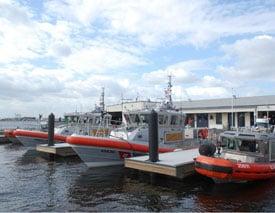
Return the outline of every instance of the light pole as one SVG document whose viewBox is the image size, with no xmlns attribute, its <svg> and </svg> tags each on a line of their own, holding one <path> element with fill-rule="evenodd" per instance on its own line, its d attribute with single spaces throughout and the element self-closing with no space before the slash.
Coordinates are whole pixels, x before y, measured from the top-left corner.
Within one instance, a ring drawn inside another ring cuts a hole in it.
<svg viewBox="0 0 275 213">
<path fill-rule="evenodd" d="M 234 125 L 235 127 L 234 122 L 234 99 L 236 99 L 236 95 L 234 95 L 234 92 L 232 87 L 232 110 L 231 114 L 232 112 L 231 117 L 231 129 Z"/>
<path fill-rule="evenodd" d="M 232 94 L 232 106 L 231 119 L 231 130 L 233 127 L 233 121 L 234 123 L 233 114 L 233 109 L 234 111 L 233 106 L 234 101 L 233 103 L 234 99 Z"/>
</svg>

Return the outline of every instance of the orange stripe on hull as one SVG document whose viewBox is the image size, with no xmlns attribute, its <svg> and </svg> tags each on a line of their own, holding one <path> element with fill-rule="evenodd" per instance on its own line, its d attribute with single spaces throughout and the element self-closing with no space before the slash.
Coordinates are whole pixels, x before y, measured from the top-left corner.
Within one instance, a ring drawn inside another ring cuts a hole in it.
<svg viewBox="0 0 275 213">
<path fill-rule="evenodd" d="M 13 134 L 16 136 L 23 136 L 27 137 L 40 138 L 47 139 L 48 137 L 48 133 L 46 132 L 35 131 L 23 130 L 15 130 Z M 65 142 L 66 140 L 66 136 L 61 135 L 57 134 L 54 134 L 54 140 L 56 140 Z"/>
<path fill-rule="evenodd" d="M 225 181 L 227 180 L 240 181 L 250 181 L 266 179 L 275 177 L 275 163 L 236 163 L 225 159 L 203 156 L 198 156 L 195 161 L 195 170 L 199 173 L 203 175 L 208 177 Z"/>
<path fill-rule="evenodd" d="M 4 130 L 4 136 L 7 138 L 14 138 L 15 137 L 14 132 L 14 130 Z"/>
<path fill-rule="evenodd" d="M 130 150 L 139 152 L 148 153 L 149 149 L 149 146 L 147 145 L 138 144 L 122 140 L 113 139 L 107 138 L 91 137 L 73 136 L 68 136 L 66 142 L 70 144 L 76 145 L 91 146 L 97 147 L 112 148 L 117 149 Z M 174 151 L 174 149 L 168 148 L 159 148 L 159 152 L 161 153 Z"/>
</svg>

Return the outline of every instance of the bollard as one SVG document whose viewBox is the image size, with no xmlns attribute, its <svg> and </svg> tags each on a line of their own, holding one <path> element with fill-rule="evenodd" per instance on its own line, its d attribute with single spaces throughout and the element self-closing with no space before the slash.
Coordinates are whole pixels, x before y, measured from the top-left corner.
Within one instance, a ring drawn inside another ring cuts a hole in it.
<svg viewBox="0 0 275 213">
<path fill-rule="evenodd" d="M 48 146 L 54 146 L 54 127 L 55 117 L 53 113 L 51 113 L 48 117 Z"/>
<path fill-rule="evenodd" d="M 152 110 L 150 115 L 149 124 L 149 129 L 148 127 L 149 135 L 149 160 L 152 162 L 156 162 L 159 160 L 158 151 L 158 115 L 156 111 Z"/>
</svg>

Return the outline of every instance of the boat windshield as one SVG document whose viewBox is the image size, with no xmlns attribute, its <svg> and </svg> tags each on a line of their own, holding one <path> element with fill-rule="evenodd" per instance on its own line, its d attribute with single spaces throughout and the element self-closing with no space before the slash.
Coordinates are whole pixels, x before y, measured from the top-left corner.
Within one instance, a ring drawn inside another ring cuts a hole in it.
<svg viewBox="0 0 275 213">
<path fill-rule="evenodd" d="M 143 124 L 148 124 L 149 122 L 150 114 L 140 114 L 140 119 Z"/>
<path fill-rule="evenodd" d="M 225 149 L 232 150 L 234 150 L 242 152 L 260 152 L 259 146 L 259 142 L 255 140 L 242 140 L 238 138 L 229 138 L 223 137 L 222 140 L 222 144 L 223 144 Z"/>
<path fill-rule="evenodd" d="M 93 124 L 93 118 L 89 118 L 88 122 L 91 124 Z"/>
<path fill-rule="evenodd" d="M 168 115 L 159 115 L 158 118 L 159 125 L 167 125 L 168 117 Z"/>
<path fill-rule="evenodd" d="M 268 123 L 258 122 L 257 122 L 255 126 L 261 128 L 268 128 Z"/>
<path fill-rule="evenodd" d="M 182 120 L 181 118 L 182 117 L 177 115 L 173 115 L 171 116 L 171 120 L 170 124 L 173 125 L 180 125 Z"/>
<path fill-rule="evenodd" d="M 132 122 L 132 123 L 139 124 L 140 123 L 140 119 L 138 115 L 139 114 L 130 114 L 130 118 Z"/>
<path fill-rule="evenodd" d="M 125 122 L 128 124 L 136 125 L 147 124 L 149 123 L 149 118 L 150 114 L 135 114 L 131 113 L 133 114 L 124 114 Z"/>
<path fill-rule="evenodd" d="M 130 124 L 131 122 L 130 123 L 130 118 L 128 114 L 124 114 L 124 117 L 126 124 Z"/>
<path fill-rule="evenodd" d="M 101 121 L 100 116 L 96 116 L 95 119 L 95 125 L 99 125 Z"/>
</svg>

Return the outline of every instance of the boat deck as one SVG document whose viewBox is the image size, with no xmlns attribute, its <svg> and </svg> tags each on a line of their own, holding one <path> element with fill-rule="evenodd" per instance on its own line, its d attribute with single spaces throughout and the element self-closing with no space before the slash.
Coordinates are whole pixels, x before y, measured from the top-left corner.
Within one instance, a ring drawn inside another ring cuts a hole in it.
<svg viewBox="0 0 275 213">
<path fill-rule="evenodd" d="M 192 160 L 198 156 L 199 156 L 198 148 L 194 148 L 192 149 L 182 150 L 178 151 L 160 154 L 159 155 L 159 161 L 155 162 L 153 162 L 149 161 L 149 158 L 147 154 L 146 156 L 134 157 L 125 159 L 125 167 L 139 170 L 144 171 L 162 174 L 179 178 L 183 178 L 189 175 L 194 173 L 194 160 Z"/>
<path fill-rule="evenodd" d="M 36 148 L 37 151 L 40 152 L 51 154 L 58 155 L 64 157 L 71 156 L 75 156 L 76 154 L 72 148 L 70 144 L 66 143 L 57 143 L 53 146 L 48 146 L 47 144 L 39 145 Z"/>
</svg>

